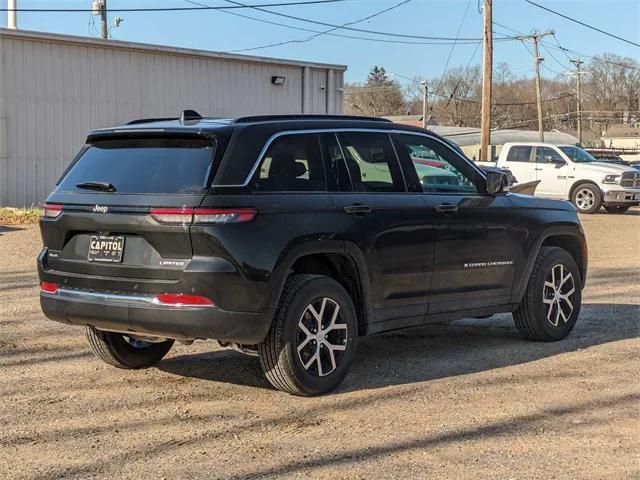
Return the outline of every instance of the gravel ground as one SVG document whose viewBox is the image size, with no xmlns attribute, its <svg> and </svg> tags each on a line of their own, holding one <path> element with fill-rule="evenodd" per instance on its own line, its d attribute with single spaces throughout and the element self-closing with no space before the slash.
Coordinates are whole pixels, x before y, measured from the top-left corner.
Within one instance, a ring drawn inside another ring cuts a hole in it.
<svg viewBox="0 0 640 480">
<path fill-rule="evenodd" d="M 274 391 L 263 378 L 256 359 L 216 347 L 214 341 L 175 347 L 158 367 L 142 371 L 122 371 L 100 363 L 91 355 L 81 330 L 45 320 L 39 309 L 35 258 L 41 246 L 37 226 L 0 228 L 0 478 L 187 478 L 308 477 L 319 478 L 640 478 L 639 412 L 640 208 L 623 215 L 600 214 L 582 217 L 589 244 L 591 266 L 580 319 L 571 337 L 559 343 L 532 343 L 520 339 L 509 314 L 413 329 L 366 339 L 360 344 L 356 362 L 340 390 L 323 398 L 302 399 Z"/>
</svg>

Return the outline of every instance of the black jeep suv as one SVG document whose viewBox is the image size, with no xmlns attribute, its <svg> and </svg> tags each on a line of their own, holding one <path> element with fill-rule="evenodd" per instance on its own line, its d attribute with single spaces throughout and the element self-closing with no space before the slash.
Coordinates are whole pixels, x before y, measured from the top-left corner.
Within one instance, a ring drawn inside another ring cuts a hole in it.
<svg viewBox="0 0 640 480">
<path fill-rule="evenodd" d="M 518 330 L 529 339 L 547 341 L 563 339 L 572 329 L 579 314 L 587 266 L 586 240 L 572 204 L 505 193 L 501 172 L 483 172 L 448 143 L 430 131 L 373 118 L 338 116 L 259 116 L 231 119 L 208 119 L 186 110 L 179 119 L 138 120 L 121 127 L 95 130 L 48 197 L 40 225 L 44 247 L 38 258 L 41 308 L 49 319 L 85 327 L 91 348 L 100 359 L 119 368 L 144 368 L 161 361 L 174 343 L 208 338 L 257 356 L 269 381 L 277 388 L 300 396 L 326 393 L 340 384 L 353 360 L 358 337 L 428 323 L 512 312 Z"/>
</svg>

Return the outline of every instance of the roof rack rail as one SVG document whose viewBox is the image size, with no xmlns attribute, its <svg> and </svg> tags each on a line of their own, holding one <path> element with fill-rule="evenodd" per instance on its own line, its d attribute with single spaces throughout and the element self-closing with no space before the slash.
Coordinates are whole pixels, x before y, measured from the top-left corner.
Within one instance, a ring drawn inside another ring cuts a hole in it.
<svg viewBox="0 0 640 480">
<path fill-rule="evenodd" d="M 288 115 L 261 115 L 240 117 L 235 119 L 235 123 L 247 123 L 265 121 L 275 121 L 298 120 L 356 120 L 382 122 L 392 123 L 392 121 L 384 118 L 363 116 L 347 115 L 317 114 L 290 114 Z"/>
<path fill-rule="evenodd" d="M 145 118 L 132 120 L 126 123 L 126 125 L 133 125 L 137 124 L 154 122 L 167 121 L 177 120 L 177 118 L 175 117 L 163 117 L 159 118 Z"/>
</svg>

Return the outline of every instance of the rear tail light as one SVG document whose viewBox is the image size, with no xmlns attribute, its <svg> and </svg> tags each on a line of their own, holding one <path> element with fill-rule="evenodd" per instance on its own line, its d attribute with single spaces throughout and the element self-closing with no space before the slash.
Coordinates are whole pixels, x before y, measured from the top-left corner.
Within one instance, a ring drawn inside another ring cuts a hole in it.
<svg viewBox="0 0 640 480">
<path fill-rule="evenodd" d="M 50 204 L 46 203 L 42 205 L 43 211 L 43 217 L 46 218 L 56 218 L 62 213 L 63 207 L 62 205 Z"/>
<path fill-rule="evenodd" d="M 183 208 L 179 209 L 165 208 L 151 208 L 148 213 L 156 220 L 161 223 L 182 224 L 188 224 L 192 223 L 193 217 L 193 208 Z"/>
<path fill-rule="evenodd" d="M 211 300 L 203 296 L 184 294 L 175 294 L 163 293 L 165 294 L 160 294 L 155 297 L 154 302 L 155 303 L 163 305 L 184 306 L 213 306 L 214 304 Z"/>
<path fill-rule="evenodd" d="M 253 208 L 179 208 L 175 209 L 169 208 L 151 208 L 148 213 L 157 221 L 161 223 L 172 224 L 215 224 L 236 223 L 251 222 L 257 214 L 257 209 Z"/>
<path fill-rule="evenodd" d="M 57 293 L 58 289 L 58 285 L 54 283 L 48 282 L 42 282 L 41 285 L 41 291 L 47 293 L 53 294 Z"/>
<path fill-rule="evenodd" d="M 234 223 L 251 222 L 255 217 L 257 213 L 257 209 L 249 208 L 226 209 L 206 208 L 196 208 L 194 211 L 194 223 Z"/>
</svg>

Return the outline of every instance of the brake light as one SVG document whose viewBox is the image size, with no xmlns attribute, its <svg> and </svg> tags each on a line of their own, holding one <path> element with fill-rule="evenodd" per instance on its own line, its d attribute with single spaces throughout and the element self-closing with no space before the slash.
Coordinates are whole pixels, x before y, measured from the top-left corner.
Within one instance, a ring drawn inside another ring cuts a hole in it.
<svg viewBox="0 0 640 480">
<path fill-rule="evenodd" d="M 161 223 L 172 224 L 214 224 L 237 223 L 249 222 L 253 220 L 257 214 L 257 209 L 253 208 L 151 208 L 148 213 L 157 221 Z"/>
<path fill-rule="evenodd" d="M 213 306 L 214 304 L 211 300 L 203 296 L 184 294 L 173 294 L 166 293 L 155 296 L 154 303 L 165 305 L 182 306 Z"/>
<path fill-rule="evenodd" d="M 57 293 L 58 289 L 58 285 L 54 283 L 48 282 L 42 282 L 41 285 L 41 291 L 47 293 L 53 294 Z"/>
<path fill-rule="evenodd" d="M 43 217 L 46 218 L 56 218 L 62 213 L 63 207 L 62 205 L 52 204 L 48 204 L 46 203 L 42 205 L 43 211 Z"/>
</svg>

